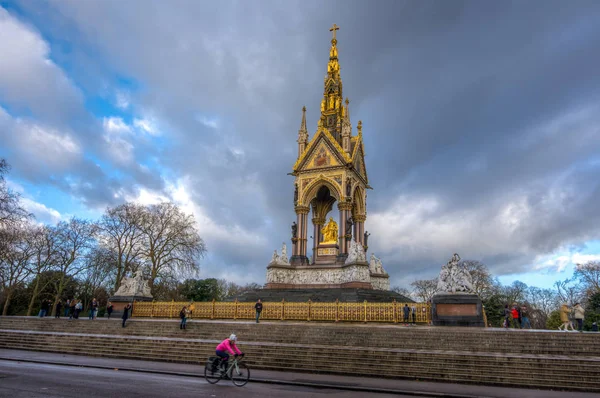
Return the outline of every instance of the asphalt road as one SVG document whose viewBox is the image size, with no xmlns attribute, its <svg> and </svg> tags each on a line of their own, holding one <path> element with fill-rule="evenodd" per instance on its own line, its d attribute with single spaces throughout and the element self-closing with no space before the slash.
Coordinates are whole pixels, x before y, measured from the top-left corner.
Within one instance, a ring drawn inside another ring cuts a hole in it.
<svg viewBox="0 0 600 398">
<path fill-rule="evenodd" d="M 202 376 L 197 378 L 189 377 L 160 375 L 136 372 L 72 367 L 70 366 L 50 365 L 0 360 L 0 397 L 20 398 L 29 397 L 69 397 L 80 398 L 103 397 L 175 397 L 179 398 L 192 397 L 216 397 L 220 398 L 237 397 L 321 397 L 356 397 L 373 396 L 378 398 L 389 397 L 397 397 L 401 395 L 377 394 L 368 394 L 364 392 L 355 392 L 344 390 L 326 389 L 257 383 L 249 382 L 245 387 L 236 387 L 229 381 L 221 380 L 217 385 L 209 385 Z"/>
</svg>

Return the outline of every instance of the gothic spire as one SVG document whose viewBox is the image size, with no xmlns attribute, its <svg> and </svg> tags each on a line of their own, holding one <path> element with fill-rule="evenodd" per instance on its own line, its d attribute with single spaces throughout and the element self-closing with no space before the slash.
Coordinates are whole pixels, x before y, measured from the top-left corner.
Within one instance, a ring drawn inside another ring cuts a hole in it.
<svg viewBox="0 0 600 398">
<path fill-rule="evenodd" d="M 304 105 L 302 109 L 303 114 L 302 115 L 302 119 L 300 128 L 298 132 L 298 158 L 302 155 L 308 144 L 308 132 L 306 124 L 306 108 Z"/>
</svg>

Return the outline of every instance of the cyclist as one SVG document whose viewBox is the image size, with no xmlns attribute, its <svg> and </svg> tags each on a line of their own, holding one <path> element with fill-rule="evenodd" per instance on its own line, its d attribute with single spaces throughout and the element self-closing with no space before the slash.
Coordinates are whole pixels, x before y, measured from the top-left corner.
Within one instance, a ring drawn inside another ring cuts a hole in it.
<svg viewBox="0 0 600 398">
<path fill-rule="evenodd" d="M 235 334 L 231 334 L 228 339 L 223 340 L 220 344 L 217 345 L 216 350 L 216 355 L 221 358 L 221 362 L 224 369 L 227 369 L 227 365 L 229 357 L 229 353 L 237 357 L 239 355 L 244 355 L 236 346 L 237 337 Z"/>
</svg>

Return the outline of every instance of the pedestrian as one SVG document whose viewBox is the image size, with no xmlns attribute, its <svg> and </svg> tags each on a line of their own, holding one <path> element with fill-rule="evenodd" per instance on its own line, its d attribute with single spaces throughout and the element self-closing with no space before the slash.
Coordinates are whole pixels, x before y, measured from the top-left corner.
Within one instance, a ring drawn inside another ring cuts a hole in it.
<svg viewBox="0 0 600 398">
<path fill-rule="evenodd" d="M 193 316 L 193 312 L 195 308 L 194 302 L 192 300 L 188 306 L 188 318 L 192 318 Z"/>
<path fill-rule="evenodd" d="M 569 319 L 570 310 L 571 311 L 566 303 L 563 303 L 560 309 L 560 319 L 562 323 L 558 328 L 560 330 L 568 331 L 568 327 L 571 326 L 572 330 L 574 330 L 572 324 Z"/>
<path fill-rule="evenodd" d="M 521 325 L 523 329 L 527 328 L 531 329 L 532 328 L 531 325 L 529 318 L 529 311 L 526 305 L 524 305 L 521 309 L 522 325 Z"/>
<path fill-rule="evenodd" d="M 40 310 L 38 316 L 41 318 L 45 316 L 46 316 L 47 310 L 48 308 L 47 301 L 45 298 L 41 303 Z"/>
<path fill-rule="evenodd" d="M 113 311 L 113 305 L 109 300 L 107 304 L 107 310 L 108 318 L 109 320 Z"/>
<path fill-rule="evenodd" d="M 75 311 L 76 301 L 77 300 L 73 299 L 70 301 L 69 310 L 69 318 L 70 320 L 73 319 Z"/>
<path fill-rule="evenodd" d="M 96 299 L 94 297 L 90 305 L 89 312 L 89 320 L 93 320 L 96 318 L 96 314 L 98 309 L 98 303 Z"/>
<path fill-rule="evenodd" d="M 60 318 L 62 309 L 62 302 L 63 301 L 59 300 L 56 306 L 55 318 Z"/>
<path fill-rule="evenodd" d="M 573 309 L 574 315 L 574 319 L 576 320 L 577 324 L 577 328 L 581 333 L 583 330 L 584 310 L 580 303 L 576 303 Z"/>
<path fill-rule="evenodd" d="M 512 317 L 513 321 L 513 328 L 521 328 L 521 319 L 520 310 L 519 306 L 515 303 L 513 303 L 513 306 L 511 312 Z"/>
<path fill-rule="evenodd" d="M 409 317 L 410 309 L 408 306 L 408 304 L 405 304 L 404 308 L 403 306 L 403 318 L 405 326 L 407 326 L 409 321 Z"/>
<path fill-rule="evenodd" d="M 123 311 L 122 320 L 122 327 L 124 328 L 127 320 L 129 316 L 129 311 L 130 311 L 132 307 L 130 303 L 129 303 L 124 307 Z"/>
<path fill-rule="evenodd" d="M 74 316 L 73 317 L 74 319 L 78 319 L 79 317 L 80 312 L 83 310 L 83 306 L 81 301 L 79 300 L 77 300 L 77 302 L 75 306 Z"/>
<path fill-rule="evenodd" d="M 505 303 L 504 314 L 504 322 L 503 326 L 504 328 L 508 328 L 509 326 L 509 319 L 511 315 L 511 311 L 510 311 L 508 303 L 506 305 Z"/>
<path fill-rule="evenodd" d="M 263 303 L 262 305 L 261 299 L 258 299 L 255 305 L 256 319 L 256 323 L 259 323 L 259 319 L 263 308 Z"/>
<path fill-rule="evenodd" d="M 416 320 L 417 308 L 413 303 L 413 306 L 411 308 L 412 319 L 412 323 L 413 325 L 416 324 Z"/>
<path fill-rule="evenodd" d="M 65 317 L 69 316 L 70 306 L 71 301 L 72 300 L 68 299 L 67 300 L 64 307 L 64 315 Z"/>
<path fill-rule="evenodd" d="M 179 314 L 181 321 L 180 325 L 180 329 L 186 329 L 186 325 L 187 319 L 189 312 L 187 306 L 184 306 L 180 312 Z"/>
<path fill-rule="evenodd" d="M 598 332 L 598 326 L 596 322 L 593 322 L 592 325 L 592 332 Z"/>
</svg>

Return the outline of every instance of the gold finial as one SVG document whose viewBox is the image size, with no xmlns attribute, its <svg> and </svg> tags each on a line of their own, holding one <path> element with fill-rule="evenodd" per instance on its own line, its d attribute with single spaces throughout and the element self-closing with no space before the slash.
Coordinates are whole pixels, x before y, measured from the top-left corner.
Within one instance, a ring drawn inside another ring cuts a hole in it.
<svg viewBox="0 0 600 398">
<path fill-rule="evenodd" d="M 305 112 L 306 112 L 306 108 L 307 107 L 303 106 L 302 111 Z"/>
<path fill-rule="evenodd" d="M 362 122 L 363 121 L 359 120 L 357 128 L 358 128 L 359 134 L 362 134 Z"/>
<path fill-rule="evenodd" d="M 345 102 L 346 106 L 350 105 L 349 104 L 349 100 L 347 96 Z"/>
<path fill-rule="evenodd" d="M 333 36 L 332 40 L 336 40 L 336 31 L 339 30 L 339 26 L 338 26 L 334 23 L 332 27 L 331 29 L 330 27 L 330 31 L 333 32 Z"/>
</svg>

